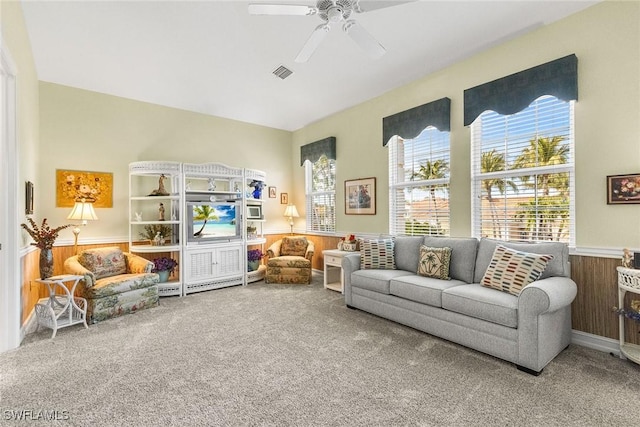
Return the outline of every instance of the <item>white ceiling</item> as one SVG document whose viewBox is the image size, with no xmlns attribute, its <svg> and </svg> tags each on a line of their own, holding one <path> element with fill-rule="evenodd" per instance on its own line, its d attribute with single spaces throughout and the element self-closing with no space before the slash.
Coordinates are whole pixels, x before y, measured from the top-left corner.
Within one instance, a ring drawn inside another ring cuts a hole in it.
<svg viewBox="0 0 640 427">
<path fill-rule="evenodd" d="M 294 130 L 398 87 L 488 48 L 591 6 L 600 0 L 536 1 L 416 1 L 351 16 L 388 49 L 386 55 L 376 60 L 371 59 L 336 25 L 307 63 L 295 63 L 294 58 L 320 20 L 319 16 L 250 16 L 247 11 L 248 1 L 27 1 L 22 4 L 40 80 L 167 106 L 288 130 Z M 295 72 L 285 80 L 275 77 L 271 72 L 281 64 Z M 256 0 L 252 3 L 291 3 L 315 6 L 315 1 Z"/>
</svg>

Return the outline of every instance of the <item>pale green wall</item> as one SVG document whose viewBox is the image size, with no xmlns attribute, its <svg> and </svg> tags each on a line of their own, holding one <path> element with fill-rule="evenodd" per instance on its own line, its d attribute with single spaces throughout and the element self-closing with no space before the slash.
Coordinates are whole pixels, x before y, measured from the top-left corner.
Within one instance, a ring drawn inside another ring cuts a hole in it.
<svg viewBox="0 0 640 427">
<path fill-rule="evenodd" d="M 16 80 L 17 84 L 17 149 L 19 158 L 18 171 L 18 184 L 26 181 L 39 182 L 39 171 L 37 167 L 39 134 L 38 83 L 36 69 L 20 3 L 0 1 L 0 27 L 2 31 L 2 42 L 9 53 L 17 70 Z M 20 206 L 18 210 L 20 221 L 25 221 L 24 206 Z M 21 203 L 24 198 L 24 186 L 20 184 L 18 198 Z M 28 242 L 28 235 L 24 233 L 24 244 Z"/>
<path fill-rule="evenodd" d="M 40 158 L 39 167 L 42 179 L 36 191 L 38 204 L 53 224 L 65 223 L 70 208 L 55 208 L 55 171 L 59 169 L 112 172 L 114 177 L 113 208 L 97 209 L 98 222 L 92 222 L 82 230 L 80 238 L 126 238 L 128 216 L 128 166 L 131 162 L 143 160 L 168 160 L 193 163 L 220 162 L 230 166 L 251 168 L 266 171 L 268 178 L 267 184 L 276 186 L 279 192 L 291 192 L 290 183 L 291 170 L 290 159 L 291 133 L 255 125 L 121 98 L 54 84 L 41 82 L 40 87 Z M 268 199 L 265 204 L 266 214 L 270 219 L 269 230 L 288 230 L 279 199 Z M 60 234 L 61 239 L 72 239 L 71 231 L 65 230 Z"/>
<path fill-rule="evenodd" d="M 463 126 L 463 90 L 573 53 L 579 58 L 579 98 L 575 110 L 577 247 L 587 248 L 640 248 L 640 205 L 610 206 L 606 204 L 606 175 L 640 172 L 640 2 L 606 1 L 567 18 L 501 45 L 369 101 L 319 121 L 294 132 L 292 149 L 296 204 L 304 206 L 303 168 L 299 167 L 299 146 L 330 136 L 337 137 L 338 212 L 337 227 L 339 232 L 384 233 L 388 231 L 388 190 L 387 149 L 382 147 L 382 118 L 418 105 L 444 97 L 451 97 L 451 197 L 452 235 L 465 236 L 471 233 L 470 156 L 470 130 Z M 374 216 L 347 216 L 343 214 L 344 179 L 377 177 L 378 214 Z"/>
</svg>

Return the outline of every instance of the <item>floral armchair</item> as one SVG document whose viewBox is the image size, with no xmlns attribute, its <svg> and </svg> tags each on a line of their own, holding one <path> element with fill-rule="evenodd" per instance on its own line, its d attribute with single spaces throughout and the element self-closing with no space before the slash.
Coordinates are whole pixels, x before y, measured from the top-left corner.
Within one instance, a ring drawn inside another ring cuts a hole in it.
<svg viewBox="0 0 640 427">
<path fill-rule="evenodd" d="M 310 284 L 312 276 L 312 259 L 314 252 L 314 243 L 308 240 L 303 236 L 286 237 L 273 243 L 267 250 L 268 261 L 265 279 L 265 283 L 302 284 Z"/>
<path fill-rule="evenodd" d="M 89 249 L 67 259 L 64 264 L 65 273 L 84 276 L 84 280 L 78 286 L 79 295 L 87 300 L 87 322 L 95 323 L 103 320 L 159 305 L 158 289 L 159 275 L 151 272 L 154 265 L 151 261 L 137 255 L 125 252 L 117 247 L 104 247 L 106 248 Z"/>
</svg>

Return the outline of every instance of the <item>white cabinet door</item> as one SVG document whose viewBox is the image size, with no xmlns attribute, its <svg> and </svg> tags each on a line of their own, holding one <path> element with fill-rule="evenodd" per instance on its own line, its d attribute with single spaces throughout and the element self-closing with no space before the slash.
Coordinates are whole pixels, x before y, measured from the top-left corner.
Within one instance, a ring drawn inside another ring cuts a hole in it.
<svg viewBox="0 0 640 427">
<path fill-rule="evenodd" d="M 243 257 L 243 247 L 240 243 L 236 245 L 219 246 L 202 249 L 187 250 L 185 258 L 187 263 L 186 268 L 186 282 L 190 283 L 204 281 L 216 278 L 243 274 L 244 270 Z"/>
</svg>

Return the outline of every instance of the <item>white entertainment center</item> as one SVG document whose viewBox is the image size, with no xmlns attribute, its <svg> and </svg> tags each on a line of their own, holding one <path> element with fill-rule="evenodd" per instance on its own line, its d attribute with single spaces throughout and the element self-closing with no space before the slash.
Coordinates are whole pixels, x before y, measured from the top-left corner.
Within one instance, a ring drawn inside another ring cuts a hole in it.
<svg viewBox="0 0 640 427">
<path fill-rule="evenodd" d="M 232 167 L 219 163 L 194 164 L 165 161 L 142 161 L 129 164 L 129 247 L 131 252 L 171 257 L 178 262 L 178 266 L 167 282 L 159 283 L 160 296 L 185 295 L 191 293 L 250 283 L 262 279 L 266 269 L 262 263 L 256 271 L 247 272 L 247 249 L 253 247 L 263 249 L 266 241 L 263 232 L 264 219 L 262 206 L 265 196 L 254 198 L 255 183 L 264 184 L 266 175 L 263 171 Z M 250 224 L 251 232 L 246 229 Z"/>
</svg>

